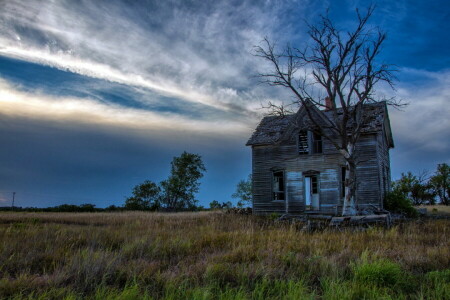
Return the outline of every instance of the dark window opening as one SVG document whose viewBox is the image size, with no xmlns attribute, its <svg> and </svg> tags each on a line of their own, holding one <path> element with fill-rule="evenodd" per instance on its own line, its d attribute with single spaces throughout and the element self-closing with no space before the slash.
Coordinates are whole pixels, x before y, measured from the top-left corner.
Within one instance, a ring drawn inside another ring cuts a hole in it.
<svg viewBox="0 0 450 300">
<path fill-rule="evenodd" d="M 341 197 L 345 197 L 345 187 L 346 171 L 346 167 L 342 167 L 341 170 Z"/>
<path fill-rule="evenodd" d="M 298 137 L 298 153 L 301 154 L 309 154 L 322 153 L 323 151 L 323 143 L 322 136 L 319 134 L 314 133 L 310 131 L 300 131 Z"/>
<path fill-rule="evenodd" d="M 273 172 L 273 200 L 285 200 L 285 191 L 284 176 L 284 172 L 282 171 L 275 171 L 277 172 Z"/>
<path fill-rule="evenodd" d="M 322 153 L 322 136 L 318 134 L 314 133 L 313 134 L 313 153 Z"/>
<path fill-rule="evenodd" d="M 308 136 L 308 132 L 306 131 L 301 131 L 299 132 L 298 145 L 298 150 L 299 154 L 307 154 L 309 153 Z"/>
<path fill-rule="evenodd" d="M 311 182 L 312 194 L 317 194 L 318 192 L 318 180 L 317 176 L 311 176 Z"/>
</svg>

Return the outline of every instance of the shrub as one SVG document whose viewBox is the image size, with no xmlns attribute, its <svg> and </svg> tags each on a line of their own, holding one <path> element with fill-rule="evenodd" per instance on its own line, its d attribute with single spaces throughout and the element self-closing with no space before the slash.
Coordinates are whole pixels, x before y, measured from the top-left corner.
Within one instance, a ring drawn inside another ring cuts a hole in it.
<svg viewBox="0 0 450 300">
<path fill-rule="evenodd" d="M 447 270 L 439 271 L 433 271 L 426 274 L 426 279 L 429 281 L 437 282 L 439 281 L 447 283 L 450 283 L 450 269 L 445 269 Z"/>
<path fill-rule="evenodd" d="M 269 217 L 270 220 L 276 220 L 280 218 L 281 216 L 281 214 L 274 212 L 270 214 Z"/>
<path fill-rule="evenodd" d="M 412 206 L 411 202 L 401 193 L 397 191 L 392 191 L 394 192 L 391 192 L 386 195 L 384 203 L 384 207 L 388 210 L 392 212 L 399 213 L 401 213 L 407 216 L 407 217 L 414 218 L 418 217 L 418 213 L 416 209 Z"/>
<path fill-rule="evenodd" d="M 393 287 L 401 285 L 404 277 L 404 273 L 399 265 L 386 259 L 377 259 L 372 262 L 368 262 L 367 256 L 363 254 L 362 261 L 358 264 L 354 265 L 353 268 L 354 279 L 358 282 L 365 284 L 371 285 L 375 285 L 381 287 Z"/>
<path fill-rule="evenodd" d="M 426 274 L 425 278 L 425 282 L 421 297 L 425 299 L 450 299 L 450 268 L 442 271 L 433 271 Z"/>
</svg>

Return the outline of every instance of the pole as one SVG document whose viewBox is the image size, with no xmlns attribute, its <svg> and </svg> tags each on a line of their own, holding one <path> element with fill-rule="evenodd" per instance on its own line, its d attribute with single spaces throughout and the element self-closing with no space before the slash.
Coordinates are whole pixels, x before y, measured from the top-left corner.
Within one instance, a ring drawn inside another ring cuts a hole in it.
<svg viewBox="0 0 450 300">
<path fill-rule="evenodd" d="M 14 205 L 15 197 L 16 192 L 13 192 L 12 206 L 12 211 L 14 209 Z"/>
</svg>

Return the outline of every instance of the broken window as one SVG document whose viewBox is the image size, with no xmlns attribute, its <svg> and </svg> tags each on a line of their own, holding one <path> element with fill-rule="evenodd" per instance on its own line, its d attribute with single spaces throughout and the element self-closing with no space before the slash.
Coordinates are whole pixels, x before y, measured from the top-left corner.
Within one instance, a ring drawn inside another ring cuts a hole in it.
<svg viewBox="0 0 450 300">
<path fill-rule="evenodd" d="M 322 136 L 318 134 L 314 133 L 312 135 L 312 144 L 313 153 L 322 153 Z"/>
<path fill-rule="evenodd" d="M 299 154 L 320 153 L 322 153 L 322 144 L 323 146 L 322 140 L 322 136 L 318 134 L 314 133 L 310 131 L 300 131 L 298 137 L 298 150 Z"/>
<path fill-rule="evenodd" d="M 285 191 L 284 176 L 284 172 L 282 171 L 277 171 L 273 172 L 273 200 L 285 200 Z"/>
<path fill-rule="evenodd" d="M 308 154 L 309 152 L 308 133 L 307 131 L 301 131 L 299 132 L 298 145 L 298 150 L 299 154 Z"/>
</svg>

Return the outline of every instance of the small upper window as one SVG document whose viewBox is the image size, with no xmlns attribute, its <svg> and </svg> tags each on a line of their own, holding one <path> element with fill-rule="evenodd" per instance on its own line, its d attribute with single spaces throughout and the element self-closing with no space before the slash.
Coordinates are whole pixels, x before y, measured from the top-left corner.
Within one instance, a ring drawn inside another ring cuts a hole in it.
<svg viewBox="0 0 450 300">
<path fill-rule="evenodd" d="M 299 154 L 308 154 L 309 152 L 308 133 L 307 131 L 301 131 L 299 132 L 298 145 L 298 150 Z"/>
<path fill-rule="evenodd" d="M 275 171 L 277 172 L 273 172 L 273 200 L 285 200 L 285 191 L 284 176 L 284 172 L 282 171 Z"/>
<path fill-rule="evenodd" d="M 298 153 L 301 154 L 307 154 L 322 153 L 323 151 L 323 147 L 322 136 L 318 134 L 314 133 L 310 131 L 300 131 L 298 137 Z"/>
<path fill-rule="evenodd" d="M 322 153 L 322 136 L 318 134 L 314 133 L 313 132 L 312 137 L 313 137 L 312 142 L 313 143 L 312 147 L 313 153 Z"/>
</svg>

